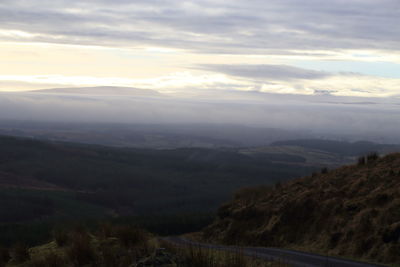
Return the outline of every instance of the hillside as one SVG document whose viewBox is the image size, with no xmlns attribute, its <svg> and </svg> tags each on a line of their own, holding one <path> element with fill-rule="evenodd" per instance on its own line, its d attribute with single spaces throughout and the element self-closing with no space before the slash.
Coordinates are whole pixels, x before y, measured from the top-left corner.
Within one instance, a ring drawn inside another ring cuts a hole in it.
<svg viewBox="0 0 400 267">
<path fill-rule="evenodd" d="M 126 215 L 145 215 L 165 213 L 171 214 L 196 211 L 210 212 L 217 208 L 234 190 L 247 185 L 271 184 L 310 173 L 318 167 L 292 165 L 289 163 L 274 163 L 267 157 L 252 157 L 241 154 L 234 150 L 220 149 L 203 149 L 195 148 L 163 150 L 114 148 L 97 146 L 33 140 L 29 139 L 0 136 L 0 208 L 3 212 L 0 222 L 16 222 L 47 217 L 69 217 L 71 213 L 75 217 L 80 210 L 74 207 L 97 207 L 93 213 L 97 214 L 104 209 L 103 214 Z M 82 217 L 91 213 L 84 209 Z M 35 210 L 39 210 L 35 217 Z"/>
<path fill-rule="evenodd" d="M 27 137 L 68 142 L 92 144 L 120 147 L 151 148 L 152 149 L 166 149 L 196 147 L 210 148 L 231 147 L 265 146 L 274 141 L 305 137 L 300 131 L 286 131 L 281 129 L 265 128 L 258 128 L 226 124 L 213 124 L 185 123 L 169 124 L 163 123 L 155 124 L 133 123 L 135 124 L 112 123 L 95 123 L 49 122 L 28 120 L 0 120 L 0 135 Z"/>
<path fill-rule="evenodd" d="M 372 157 L 366 162 L 361 162 L 356 165 L 343 167 L 324 174 L 318 174 L 298 179 L 273 187 L 260 187 L 243 189 L 237 193 L 231 202 L 222 206 L 218 212 L 218 219 L 203 231 L 205 239 L 223 243 L 285 247 L 355 258 L 361 258 L 380 262 L 391 263 L 400 263 L 400 190 L 400 154 L 392 154 L 379 159 Z"/>
<path fill-rule="evenodd" d="M 381 144 L 365 141 L 350 142 L 330 140 L 312 139 L 301 139 L 297 140 L 277 141 L 271 144 L 272 147 L 276 147 L 289 146 L 301 147 L 305 149 L 310 149 L 322 151 L 337 154 L 344 156 L 357 156 L 364 155 L 369 153 L 378 151 L 379 153 L 386 154 L 392 152 L 396 152 L 400 150 L 400 146 L 398 145 Z"/>
</svg>

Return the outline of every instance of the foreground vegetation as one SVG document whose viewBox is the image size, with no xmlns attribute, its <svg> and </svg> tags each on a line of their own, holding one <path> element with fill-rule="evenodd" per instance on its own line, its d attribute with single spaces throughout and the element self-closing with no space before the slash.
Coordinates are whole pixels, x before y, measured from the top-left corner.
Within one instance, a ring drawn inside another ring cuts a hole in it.
<svg viewBox="0 0 400 267">
<path fill-rule="evenodd" d="M 148 216 L 129 216 L 99 219 L 97 218 L 84 219 L 80 218 L 76 219 L 60 220 L 49 221 L 47 220 L 22 223 L 4 224 L 0 224 L 0 246 L 10 246 L 22 242 L 27 245 L 32 246 L 46 242 L 51 239 L 52 233 L 55 229 L 62 228 L 69 229 L 73 225 L 80 224 L 91 230 L 96 230 L 99 226 L 99 221 L 108 223 L 112 225 L 117 225 L 121 224 L 128 225 L 134 225 L 158 235 L 178 235 L 190 232 L 195 232 L 199 231 L 211 223 L 215 216 L 213 213 L 189 213 L 185 214 L 158 215 Z"/>
<path fill-rule="evenodd" d="M 129 266 L 150 254 L 154 251 L 157 245 L 155 239 L 150 233 L 138 228 L 124 225 L 114 226 L 107 224 L 103 224 L 94 232 L 90 232 L 82 226 L 76 226 L 71 229 L 64 228 L 56 229 L 53 233 L 54 240 L 44 245 L 29 248 L 22 244 L 17 244 L 12 247 L 8 251 L 3 248 L 3 266 L 27 266 L 31 267 L 54 266 Z"/>
<path fill-rule="evenodd" d="M 226 251 L 204 248 L 197 246 L 193 245 L 186 247 L 178 247 L 165 242 L 161 242 L 162 246 L 168 251 L 177 257 L 182 262 L 177 266 L 194 267 L 286 267 L 290 266 L 283 261 L 284 260 L 270 261 L 262 260 L 256 257 L 251 257 L 244 255 L 243 251 L 239 250 L 233 251 Z"/>
<path fill-rule="evenodd" d="M 235 196 L 233 201 L 221 207 L 218 212 L 218 218 L 214 223 L 204 230 L 204 239 L 230 244 L 288 247 L 327 254 L 369 260 L 384 263 L 400 263 L 400 190 L 400 154 L 393 154 L 380 158 L 376 154 L 372 154 L 367 157 L 360 158 L 357 165 L 343 167 L 332 171 L 324 169 L 322 173 L 280 184 L 273 187 L 266 187 L 247 188 L 240 190 Z"/>
<path fill-rule="evenodd" d="M 231 252 L 217 251 L 193 246 L 185 247 L 178 247 L 164 241 L 160 241 L 157 237 L 142 229 L 124 224 L 114 225 L 103 223 L 94 231 L 90 231 L 79 225 L 72 228 L 58 228 L 53 231 L 53 241 L 39 246 L 29 248 L 21 243 L 16 244 L 10 248 L 0 247 L 0 267 L 26 267 L 101 266 L 108 267 L 112 266 L 119 267 L 131 266 L 190 267 L 248 267 L 287 266 L 279 262 L 268 262 L 245 256 L 241 251 Z"/>
</svg>

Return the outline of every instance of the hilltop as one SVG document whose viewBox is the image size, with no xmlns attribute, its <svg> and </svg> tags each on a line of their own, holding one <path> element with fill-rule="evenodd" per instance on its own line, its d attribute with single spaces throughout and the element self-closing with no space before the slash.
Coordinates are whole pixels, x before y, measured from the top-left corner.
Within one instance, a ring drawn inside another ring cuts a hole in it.
<svg viewBox="0 0 400 267">
<path fill-rule="evenodd" d="M 334 255 L 391 263 L 400 262 L 400 191 L 400 154 L 396 153 L 380 158 L 373 156 L 361 159 L 357 165 L 347 166 L 334 170 L 294 180 L 271 187 L 257 187 L 243 189 L 236 193 L 232 201 L 219 208 L 217 220 L 203 231 L 204 238 L 216 242 L 232 244 L 285 247 Z"/>
</svg>

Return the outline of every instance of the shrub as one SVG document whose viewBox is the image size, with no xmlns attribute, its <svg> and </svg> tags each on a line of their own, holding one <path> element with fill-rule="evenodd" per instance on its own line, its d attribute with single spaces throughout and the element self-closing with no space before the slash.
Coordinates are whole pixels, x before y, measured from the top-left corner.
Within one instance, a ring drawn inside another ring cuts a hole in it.
<svg viewBox="0 0 400 267">
<path fill-rule="evenodd" d="M 357 163 L 359 166 L 366 165 L 368 163 L 370 163 L 376 161 L 378 158 L 379 160 L 379 154 L 376 152 L 371 152 L 371 153 L 365 156 L 363 156 L 359 157 Z"/>
<path fill-rule="evenodd" d="M 109 223 L 101 223 L 99 226 L 98 232 L 98 236 L 102 238 L 108 238 L 113 237 L 113 226 Z"/>
<path fill-rule="evenodd" d="M 367 162 L 368 163 L 370 163 L 376 161 L 378 158 L 379 160 L 379 154 L 377 152 L 373 152 L 371 153 L 366 156 Z"/>
<path fill-rule="evenodd" d="M 136 246 L 146 247 L 148 238 L 148 233 L 144 230 L 129 226 L 116 226 L 114 230 L 114 235 L 120 240 L 122 245 L 127 248 L 131 247 Z"/>
<path fill-rule="evenodd" d="M 53 232 L 53 237 L 56 243 L 59 247 L 62 247 L 67 244 L 69 236 L 68 237 L 68 232 L 64 229 L 55 229 Z"/>
<path fill-rule="evenodd" d="M 275 189 L 279 190 L 280 188 L 281 190 L 282 186 L 281 182 L 277 182 L 275 185 Z"/>
<path fill-rule="evenodd" d="M 117 247 L 110 245 L 107 244 L 107 245 L 99 247 L 99 251 L 101 259 L 102 264 L 105 266 L 121 266 L 120 263 L 121 259 L 119 258 L 124 256 L 123 254 L 122 256 L 121 249 L 118 247 Z"/>
<path fill-rule="evenodd" d="M 21 243 L 18 243 L 12 248 L 11 253 L 12 259 L 17 263 L 21 263 L 25 262 L 30 259 L 30 255 L 27 246 Z"/>
<path fill-rule="evenodd" d="M 366 157 L 364 156 L 362 156 L 358 158 L 358 165 L 361 166 L 366 164 Z"/>
<path fill-rule="evenodd" d="M 73 232 L 70 237 L 70 246 L 66 249 L 66 253 L 70 261 L 77 266 L 83 266 L 90 263 L 94 262 L 95 258 L 95 253 L 91 245 L 90 238 L 87 232 Z"/>
<path fill-rule="evenodd" d="M 10 256 L 9 250 L 7 248 L 3 247 L 0 246 L 0 267 L 5 266 L 8 261 L 9 261 L 11 257 Z"/>
<path fill-rule="evenodd" d="M 321 173 L 323 174 L 327 174 L 328 173 L 328 169 L 329 168 L 325 167 L 321 169 Z"/>
<path fill-rule="evenodd" d="M 42 257 L 44 258 L 34 260 L 30 263 L 30 267 L 62 267 L 67 266 L 67 263 L 65 259 L 59 255 L 53 252 L 52 252 Z"/>
<path fill-rule="evenodd" d="M 386 261 L 391 262 L 398 262 L 400 259 L 399 253 L 400 249 L 400 244 L 393 244 L 389 246 L 388 246 L 384 252 Z"/>
<path fill-rule="evenodd" d="M 252 202 L 257 200 L 265 196 L 270 192 L 272 188 L 269 186 L 257 186 L 253 187 L 245 187 L 240 189 L 235 192 L 234 197 L 235 200 L 243 200 L 247 202 Z"/>
<path fill-rule="evenodd" d="M 196 267 L 209 266 L 215 266 L 212 252 L 208 249 L 203 249 L 199 247 L 190 246 L 184 256 L 184 261 L 190 266 Z"/>
<path fill-rule="evenodd" d="M 176 252 L 183 261 L 185 265 L 183 266 L 200 267 L 249 267 L 256 266 L 260 267 L 273 266 L 287 266 L 282 264 L 277 265 L 277 264 L 273 262 L 269 262 L 245 256 L 243 251 L 239 250 L 230 252 L 226 251 L 218 251 L 210 249 L 194 246 L 190 246 L 184 249 L 180 249 Z"/>
<path fill-rule="evenodd" d="M 222 219 L 229 216 L 231 214 L 230 207 L 231 207 L 230 205 L 226 203 L 226 204 L 221 205 L 217 211 L 217 216 L 221 219 Z"/>
</svg>

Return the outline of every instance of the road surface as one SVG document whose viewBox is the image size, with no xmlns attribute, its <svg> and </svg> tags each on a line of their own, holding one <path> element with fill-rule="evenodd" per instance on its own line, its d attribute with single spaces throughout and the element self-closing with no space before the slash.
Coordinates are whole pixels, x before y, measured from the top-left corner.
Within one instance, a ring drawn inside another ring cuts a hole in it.
<svg viewBox="0 0 400 267">
<path fill-rule="evenodd" d="M 165 237 L 163 240 L 179 246 L 194 246 L 225 251 L 240 252 L 247 256 L 253 256 L 262 259 L 279 261 L 295 267 L 314 267 L 318 266 L 329 267 L 382 267 L 386 265 L 379 265 L 348 260 L 333 257 L 323 256 L 315 254 L 283 249 L 275 248 L 251 247 L 239 247 L 218 245 L 194 242 L 181 237 Z"/>
</svg>

